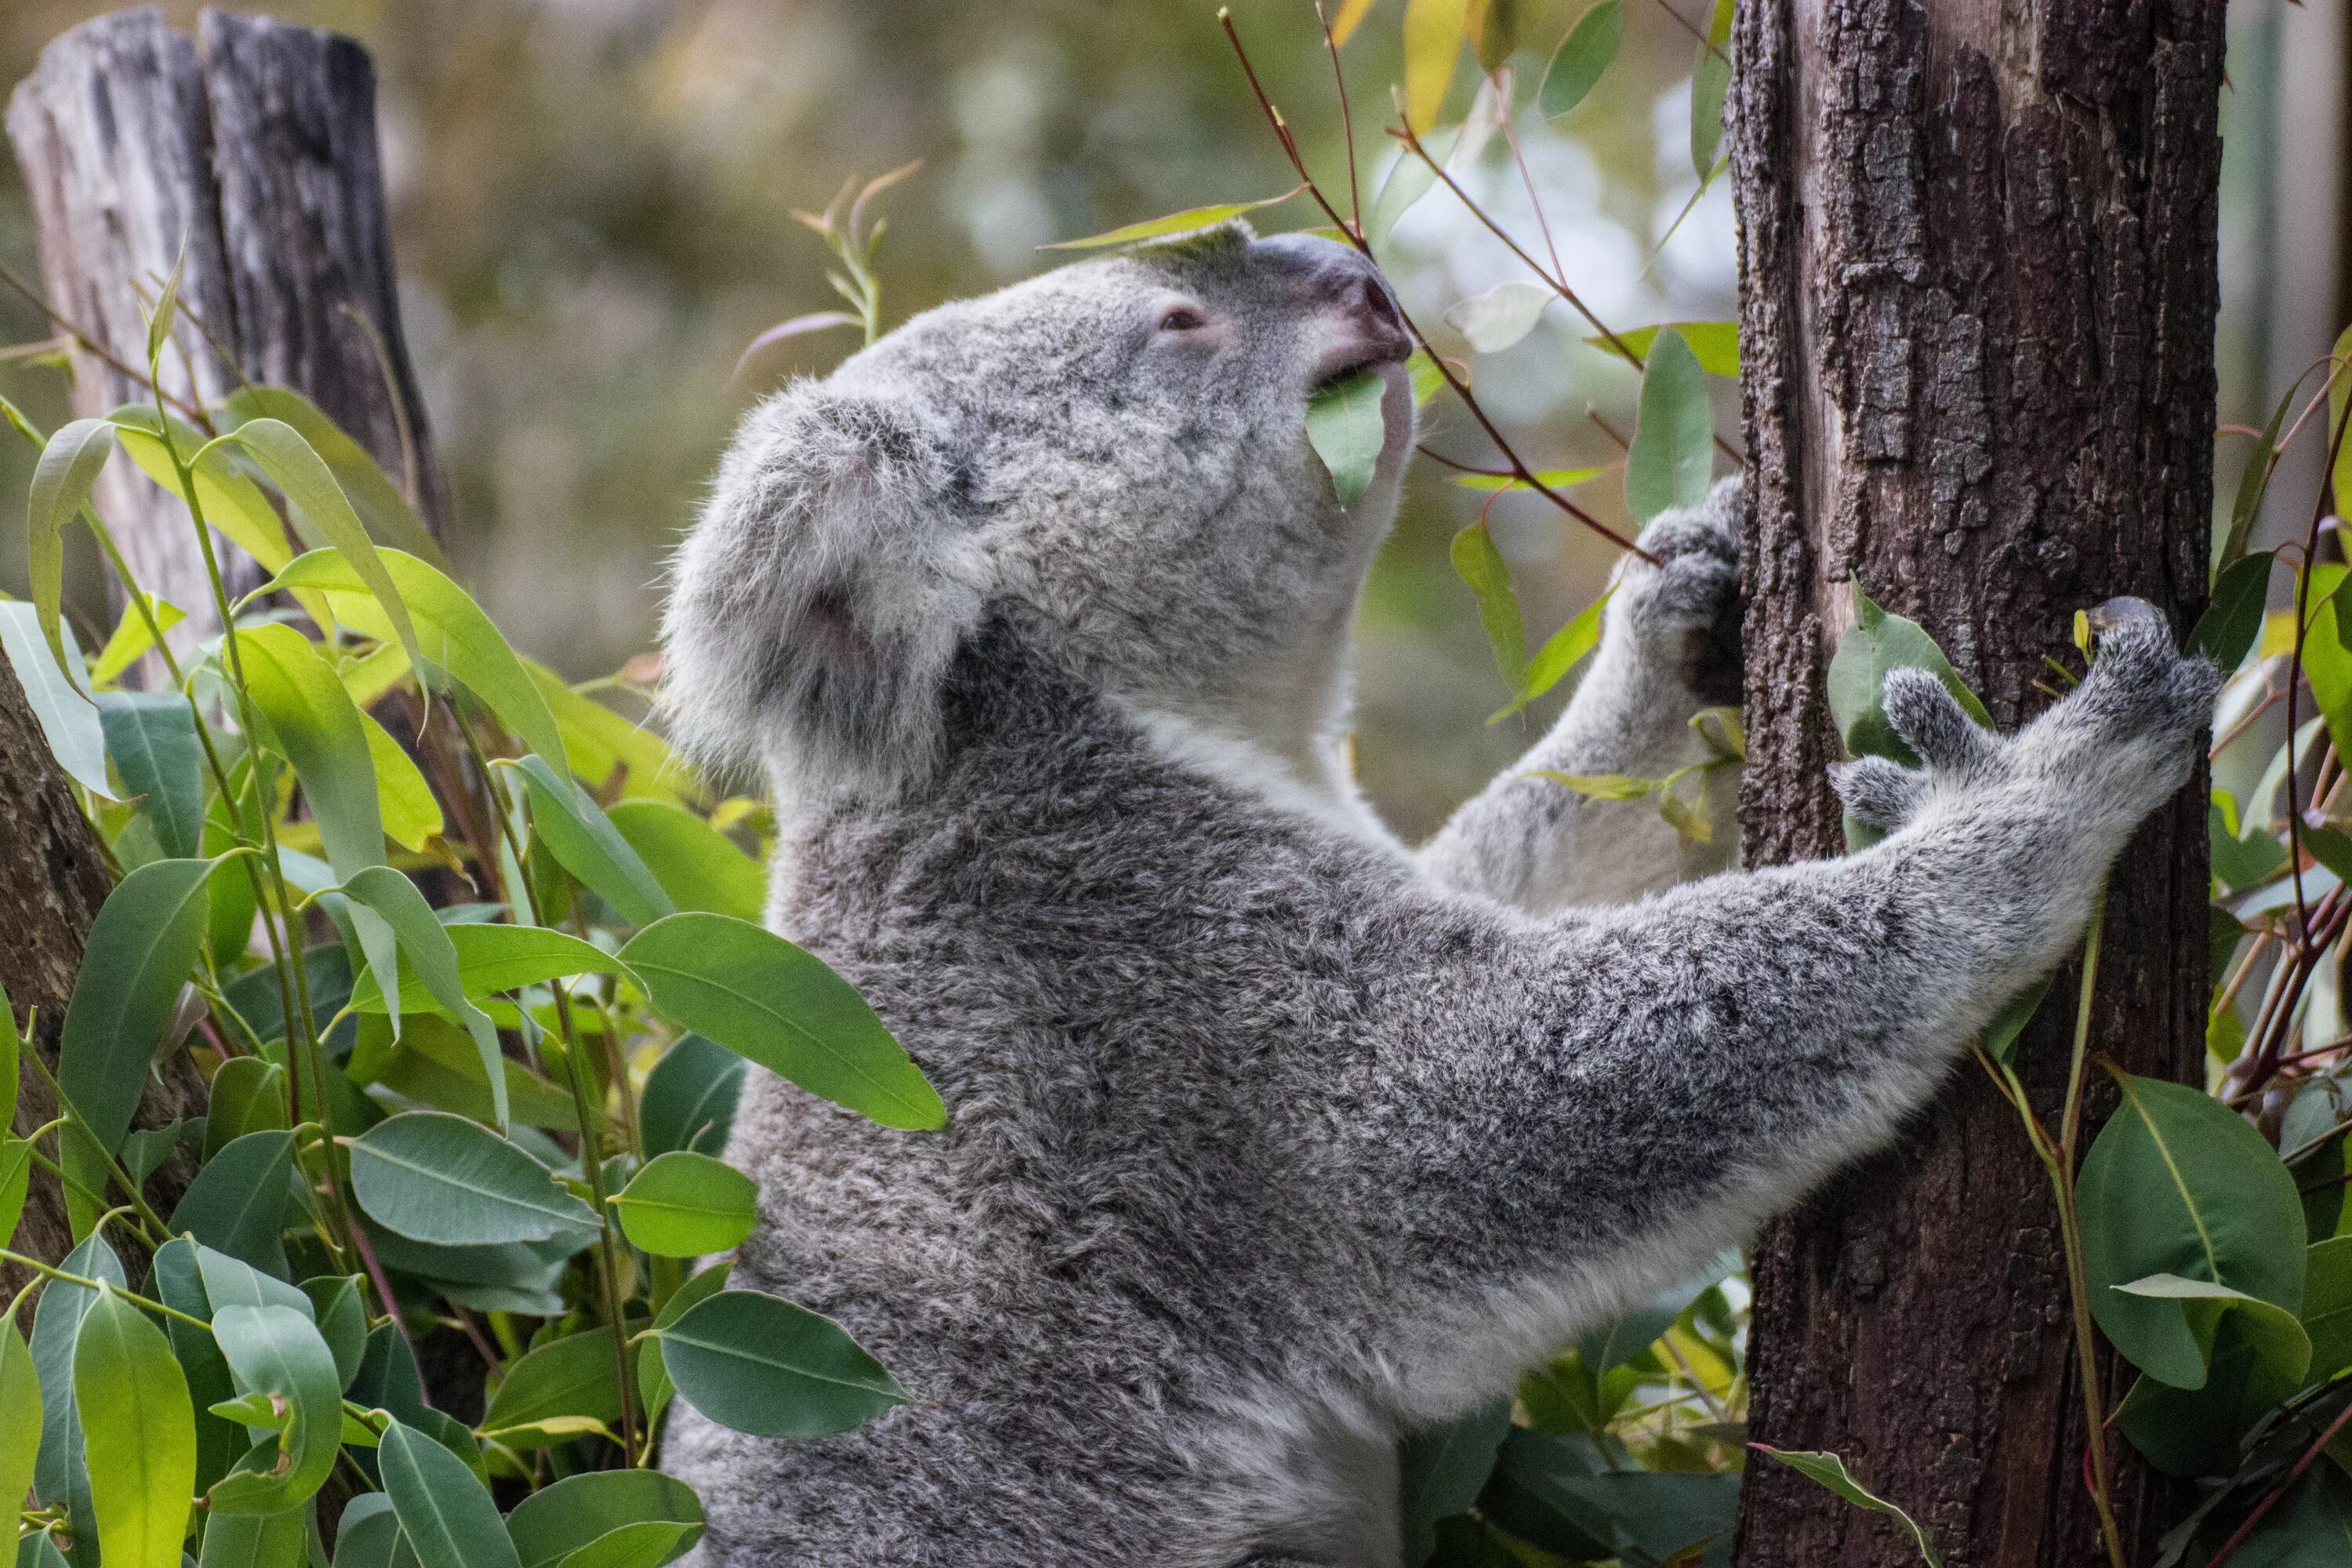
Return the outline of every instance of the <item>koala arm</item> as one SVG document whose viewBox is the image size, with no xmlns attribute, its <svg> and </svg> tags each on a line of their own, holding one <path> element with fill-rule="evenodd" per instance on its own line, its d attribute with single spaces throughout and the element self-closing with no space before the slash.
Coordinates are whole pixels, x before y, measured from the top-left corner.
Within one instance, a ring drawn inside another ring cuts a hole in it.
<svg viewBox="0 0 2352 1568">
<path fill-rule="evenodd" d="M 1655 799 L 1608 800 L 1588 797 L 1539 773 L 1658 778 L 1715 754 L 1689 721 L 1705 707 L 1738 702 L 1738 481 L 1726 479 L 1699 509 L 1665 514 L 1644 530 L 1640 541 L 1663 564 L 1626 557 L 1604 616 L 1601 644 L 1560 719 L 1541 741 L 1459 811 L 1418 856 L 1424 872 L 1439 884 L 1534 912 L 1577 905 L 1618 904 L 1731 864 L 1737 777 L 1710 776 L 1706 802 L 1714 830 L 1711 843 L 1689 839 L 1660 815 Z"/>
<path fill-rule="evenodd" d="M 1361 1149 L 1369 1250 L 1382 1247 L 1415 1305 L 1387 1325 L 1400 1365 L 1436 1356 L 1420 1384 L 1429 1415 L 1465 1380 L 1465 1355 L 1514 1367 L 1545 1352 L 1549 1341 L 1730 1243 L 1843 1163 L 1884 1143 L 2006 999 L 2078 942 L 2101 879 L 2135 826 L 2188 780 L 2200 748 L 2217 680 L 2210 664 L 2178 657 L 2156 612 L 2136 605 L 2079 689 L 2011 739 L 1976 729 L 1933 677 L 1901 671 L 1887 681 L 1888 716 L 1927 765 L 1914 772 L 1876 758 L 1848 766 L 1838 780 L 1852 812 L 1895 829 L 1874 847 L 1842 859 L 1717 877 L 1622 911 L 1490 919 L 1415 973 L 1395 976 L 1391 1044 L 1366 1090 L 1379 1133 Z M 1520 1280 L 1550 1292 L 1551 1316 L 1504 1300 Z"/>
</svg>

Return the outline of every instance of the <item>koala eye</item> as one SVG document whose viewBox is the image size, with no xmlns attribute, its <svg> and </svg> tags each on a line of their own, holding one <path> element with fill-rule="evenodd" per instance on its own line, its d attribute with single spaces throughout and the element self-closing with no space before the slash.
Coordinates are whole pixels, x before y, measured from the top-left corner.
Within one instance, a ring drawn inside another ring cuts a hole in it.
<svg viewBox="0 0 2352 1568">
<path fill-rule="evenodd" d="M 1187 332 L 1200 330 L 1207 325 L 1206 318 L 1197 307 L 1184 303 L 1175 303 L 1163 308 L 1156 324 L 1156 331 L 1166 332 Z"/>
</svg>

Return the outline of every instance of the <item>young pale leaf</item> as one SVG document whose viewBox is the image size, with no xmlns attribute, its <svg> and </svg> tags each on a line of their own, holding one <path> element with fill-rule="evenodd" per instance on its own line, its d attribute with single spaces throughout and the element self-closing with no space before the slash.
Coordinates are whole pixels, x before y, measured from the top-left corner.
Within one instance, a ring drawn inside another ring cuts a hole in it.
<svg viewBox="0 0 2352 1568">
<path fill-rule="evenodd" d="M 286 1412 L 276 1443 L 264 1442 L 255 1457 L 211 1488 L 207 1501 L 215 1513 L 273 1514 L 299 1505 L 318 1491 L 332 1470 L 341 1442 L 341 1380 L 335 1358 L 308 1313 L 288 1307 L 229 1305 L 218 1308 L 212 1318 L 215 1340 L 241 1394 L 260 1396 Z"/>
<path fill-rule="evenodd" d="M 601 1227 L 593 1210 L 556 1184 L 550 1172 L 525 1152 L 465 1118 L 436 1112 L 410 1112 L 392 1117 L 357 1138 L 349 1148 L 353 1194 L 368 1215 L 389 1230 L 416 1241 L 451 1246 L 530 1242 L 592 1234 Z"/>
<path fill-rule="evenodd" d="M 490 1399 L 480 1424 L 483 1431 L 513 1447 L 545 1447 L 562 1438 L 547 1432 L 547 1424 L 567 1417 L 580 1417 L 599 1425 L 617 1424 L 621 1412 L 614 1342 L 609 1329 L 596 1328 L 541 1343 L 512 1363 Z"/>
<path fill-rule="evenodd" d="M 467 997 L 453 939 L 411 881 L 403 873 L 380 865 L 362 871 L 344 881 L 344 892 L 389 927 L 399 947 L 394 963 L 410 963 L 438 1006 L 463 1025 L 475 1043 L 492 1100 L 494 1121 L 503 1130 L 508 1123 L 509 1110 L 503 1060 L 497 1034 L 488 1017 Z M 386 981 L 372 959 L 370 972 L 390 1009 L 397 1009 L 397 978 Z M 393 1012 L 394 1035 L 397 1038 L 397 1011 Z"/>
<path fill-rule="evenodd" d="M 1807 1477 L 1853 1505 L 1893 1517 L 1910 1533 L 1927 1568 L 1941 1568 L 1941 1563 L 1926 1531 L 1902 1509 L 1871 1492 L 1853 1479 L 1838 1455 L 1829 1452 L 1790 1451 L 1751 1442 L 1748 1447 Z"/>
<path fill-rule="evenodd" d="M 1665 331 L 1658 335 L 1649 353 L 1640 399 L 1639 424 L 1626 461 L 1625 497 L 1635 520 L 1644 523 L 1671 508 L 1697 506 L 1705 500 L 1711 479 L 1713 461 L 1713 418 L 1703 372 L 1685 341 L 1676 331 Z"/>
<path fill-rule="evenodd" d="M 282 1274 L 288 1268 L 282 1236 L 293 1171 L 292 1136 L 286 1130 L 250 1132 L 231 1142 L 202 1167 L 171 1215 L 173 1234 L 186 1234 L 216 1251 L 269 1273 Z"/>
<path fill-rule="evenodd" d="M 1527 491 L 1533 494 L 1534 488 L 1528 480 L 1504 474 L 1466 473 L 1454 476 L 1451 482 L 1462 488 L 1483 492 L 1507 491 Z M 1603 470 L 1597 467 L 1536 470 L 1533 478 L 1545 487 L 1556 490 L 1586 482 L 1599 476 Z"/>
<path fill-rule="evenodd" d="M 711 1295 L 659 1334 L 662 1359 L 678 1394 L 704 1415 L 736 1431 L 773 1438 L 811 1439 L 845 1432 L 911 1397 L 833 1321 L 776 1297 L 759 1292 L 730 1290 Z"/>
<path fill-rule="evenodd" d="M 1450 554 L 1454 572 L 1476 596 L 1480 621 L 1488 637 L 1495 660 L 1507 688 L 1516 693 L 1521 690 L 1525 640 L 1522 616 L 1509 578 L 1507 567 L 1482 520 L 1460 531 L 1452 541 Z"/>
<path fill-rule="evenodd" d="M 43 1429 L 42 1396 L 38 1371 L 12 1310 L 0 1323 L 0 1499 L 6 1499 L 14 1510 L 32 1490 Z"/>
<path fill-rule="evenodd" d="M 376 778 L 363 717 L 318 647 L 288 625 L 274 623 L 243 631 L 237 641 L 247 693 L 268 721 L 278 749 L 289 759 L 301 785 L 335 877 L 348 884 L 364 869 L 383 864 L 383 837 Z M 393 931 L 374 910 L 362 907 L 352 911 L 352 925 L 371 970 L 392 973 L 398 956 Z"/>
<path fill-rule="evenodd" d="M 95 481 L 115 448 L 113 427 L 102 419 L 78 419 L 59 428 L 44 444 L 36 467 L 27 500 L 29 577 L 39 626 L 54 659 L 66 663 L 61 609 L 64 525 L 85 507 Z"/>
<path fill-rule="evenodd" d="M 656 1256 L 690 1258 L 727 1251 L 742 1243 L 757 1219 L 757 1187 L 750 1178 L 718 1160 L 696 1152 L 669 1152 L 653 1158 L 612 1201 L 617 1209 L 622 1229 L 633 1244 Z"/>
<path fill-rule="evenodd" d="M 1601 635 L 1605 606 L 1614 588 L 1607 590 L 1547 639 L 1521 674 L 1514 701 L 1489 717 L 1487 722 L 1493 724 L 1520 710 L 1529 702 L 1549 691 L 1597 646 Z"/>
<path fill-rule="evenodd" d="M 2116 1073 L 2124 1099 L 2084 1160 L 2077 1184 L 2091 1311 L 2117 1351 L 2145 1372 L 2179 1389 L 2198 1389 L 2208 1378 L 2208 1350 L 2179 1301 L 2126 1292 L 2119 1287 L 2157 1275 L 2172 1275 L 2227 1287 L 2293 1313 L 2302 1302 L 2305 1262 L 2302 1208 L 2294 1177 L 2260 1133 L 2242 1118 L 2198 1089 Z"/>
<path fill-rule="evenodd" d="M 1611 336 L 1589 336 L 1584 341 L 1591 346 L 1622 358 L 1628 353 L 1645 363 L 1662 331 L 1682 337 L 1704 372 L 1737 381 L 1740 367 L 1738 321 L 1683 321 L 1628 330 Z"/>
<path fill-rule="evenodd" d="M 1435 1551 L 1437 1521 L 1471 1507 L 1492 1472 L 1502 1443 L 1512 1424 L 1512 1401 L 1507 1395 L 1454 1420 L 1412 1434 L 1399 1447 L 1400 1494 L 1406 1568 L 1421 1568 Z"/>
<path fill-rule="evenodd" d="M 1469 0 L 1406 0 L 1403 26 L 1404 55 L 1404 113 L 1410 130 L 1423 136 L 1434 128 L 1449 89 L 1467 29 Z"/>
<path fill-rule="evenodd" d="M 185 1380 L 163 1332 L 110 1286 L 101 1289 L 82 1318 L 73 1358 L 74 1402 L 82 1426 L 98 1547 L 108 1568 L 179 1568 L 194 1490 L 195 1462 L 194 1414 Z"/>
<path fill-rule="evenodd" d="M 1542 115 L 1554 120 L 1574 110 L 1589 94 L 1616 56 L 1622 34 L 1622 0 L 1601 0 L 1583 14 L 1555 51 L 1543 77 L 1537 95 Z"/>
<path fill-rule="evenodd" d="M 59 1083 L 75 1112 L 105 1152 L 112 1152 L 127 1131 L 147 1080 L 150 1061 L 176 1007 L 183 985 L 199 957 L 207 911 L 205 883 L 226 857 L 213 860 L 171 859 L 153 861 L 131 872 L 108 898 L 92 927 L 63 1026 L 58 1067 Z"/>
<path fill-rule="evenodd" d="M 2223 570 L 2213 585 L 2210 603 L 2189 637 L 2189 651 L 2212 659 L 2225 672 L 2235 670 L 2253 646 L 2263 625 L 2273 554 L 2259 551 L 2239 560 Z"/>
<path fill-rule="evenodd" d="M 1308 188 L 1304 184 L 1280 195 L 1251 201 L 1202 206 L 1126 226 L 1088 237 L 1044 246 L 1045 249 L 1081 249 L 1105 247 L 1167 238 L 1214 227 L 1245 214 L 1288 202 Z"/>
<path fill-rule="evenodd" d="M 311 1509 L 307 1505 L 299 1505 L 276 1514 L 218 1513 L 207 1521 L 198 1568 L 302 1568 L 310 1560 L 308 1554 L 311 1527 Z"/>
<path fill-rule="evenodd" d="M 934 1130 L 945 1124 L 946 1107 L 858 993 L 814 956 L 754 924 L 715 914 L 683 912 L 642 930 L 619 954 L 644 980 L 656 1011 L 811 1090 L 889 1127 Z"/>
<path fill-rule="evenodd" d="M 0 600 L 0 652 L 5 652 L 58 764 L 82 788 L 100 799 L 113 799 L 100 716 L 92 700 L 89 678 L 69 627 L 63 630 L 63 664 L 49 651 L 33 605 Z"/>
<path fill-rule="evenodd" d="M 174 499 L 182 499 L 179 474 L 173 459 L 173 448 L 190 465 L 196 498 L 208 523 L 253 557 L 268 572 L 279 571 L 293 556 L 279 514 L 257 484 L 236 468 L 226 449 L 207 447 L 204 432 L 174 413 L 167 424 L 159 422 L 152 405 L 135 404 L 119 407 L 107 416 L 124 451 L 150 479 Z"/>
<path fill-rule="evenodd" d="M 380 552 L 381 563 L 407 610 L 414 635 L 425 658 L 419 669 L 443 671 L 478 697 L 526 747 L 553 760 L 563 756 L 563 740 L 546 700 L 502 635 L 466 592 L 431 563 L 395 549 Z M 336 618 L 362 635 L 389 642 L 398 637 L 398 628 L 382 607 L 350 559 L 333 552 L 315 551 L 296 559 L 273 579 L 270 588 L 315 588 L 331 603 Z"/>
<path fill-rule="evenodd" d="M 1309 400 L 1305 420 L 1310 444 L 1333 480 L 1334 489 L 1342 507 L 1352 507 L 1370 486 L 1386 439 L 1382 409 L 1386 384 L 1378 373 L 1368 368 L 1317 391 Z"/>
<path fill-rule="evenodd" d="M 1444 320 L 1463 334 L 1475 351 L 1486 353 L 1498 353 L 1516 344 L 1531 331 L 1556 294 L 1548 285 L 1508 280 L 1485 293 L 1455 304 L 1445 312 Z"/>
<path fill-rule="evenodd" d="M 267 417 L 280 421 L 295 429 L 320 457 L 375 540 L 448 570 L 446 555 L 413 510 L 405 494 L 381 468 L 371 454 L 298 391 L 285 386 L 247 384 L 230 395 L 226 414 L 232 423 Z"/>
<path fill-rule="evenodd" d="M 640 1131 L 647 1152 L 654 1155 L 677 1149 L 715 1155 L 724 1151 L 747 1065 L 745 1058 L 699 1035 L 689 1033 L 681 1036 L 656 1064 L 646 1079 L 640 1108 Z"/>
<path fill-rule="evenodd" d="M 377 780 L 379 810 L 384 833 L 405 848 L 419 854 L 432 854 L 434 843 L 445 830 L 445 818 L 438 802 L 414 760 L 373 717 L 362 709 L 361 717 L 369 755 Z"/>
<path fill-rule="evenodd" d="M 167 278 L 148 322 L 146 361 L 152 380 L 159 377 L 162 356 L 176 321 L 180 287 L 184 272 L 185 239 L 184 232 L 172 271 Z"/>
<path fill-rule="evenodd" d="M 766 896 L 766 877 L 761 866 L 698 815 L 668 802 L 655 800 L 621 800 L 606 813 L 614 829 L 638 854 L 677 909 L 720 913 L 756 922 L 761 918 Z"/>
<path fill-rule="evenodd" d="M 559 1568 L 567 1563 L 601 1568 L 656 1568 L 685 1553 L 702 1535 L 704 1513 L 692 1489 L 677 1480 L 646 1469 L 593 1471 L 569 1477 L 530 1495 L 518 1504 L 506 1521 L 524 1568 Z"/>
<path fill-rule="evenodd" d="M 398 641 L 421 664 L 422 654 L 407 607 L 383 559 L 330 468 L 299 432 L 280 419 L 263 417 L 250 420 L 219 440 L 241 445 L 286 496 L 308 543 L 335 549 L 373 596 Z"/>
<path fill-rule="evenodd" d="M 565 977 L 593 973 L 608 973 L 635 980 L 627 964 L 575 936 L 541 927 L 471 922 L 442 927 L 454 951 L 465 994 L 477 999 Z M 362 973 L 352 988 L 351 1005 L 359 1011 L 383 1014 L 386 1003 L 373 975 Z M 423 1011 L 426 1005 L 412 995 L 403 1004 L 414 1011 Z M 437 995 L 429 1000 L 434 1010 L 443 1010 Z M 403 975 L 415 973 L 404 963 Z"/>
<path fill-rule="evenodd" d="M 381 1437 L 376 1455 L 384 1487 L 401 1527 L 420 1563 L 437 1568 L 521 1568 L 516 1551 L 486 1486 L 466 1462 L 425 1435 L 394 1416 Z"/>
<path fill-rule="evenodd" d="M 623 799 L 644 798 L 677 804 L 682 794 L 698 794 L 701 787 L 688 764 L 659 734 L 569 687 L 552 671 L 527 658 L 519 660 L 553 714 L 562 737 L 563 757 L 578 778 L 593 782 L 600 792 L 615 787 Z"/>
<path fill-rule="evenodd" d="M 1691 157 L 1696 173 L 1703 184 L 1712 179 L 1723 132 L 1723 108 L 1730 79 L 1730 38 L 1735 0 L 1716 0 L 1706 37 L 1698 46 L 1693 69 L 1691 119 Z"/>
<path fill-rule="evenodd" d="M 176 692 L 110 692 L 96 698 L 107 750 L 139 815 L 149 823 L 167 858 L 194 858 L 202 853 L 204 805 L 203 758 L 193 710 L 186 700 Z"/>
</svg>

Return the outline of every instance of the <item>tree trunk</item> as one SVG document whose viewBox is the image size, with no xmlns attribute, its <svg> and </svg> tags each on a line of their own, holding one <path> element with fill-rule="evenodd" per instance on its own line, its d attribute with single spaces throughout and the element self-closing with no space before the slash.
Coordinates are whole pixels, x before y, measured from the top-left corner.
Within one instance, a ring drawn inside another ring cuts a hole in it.
<svg viewBox="0 0 2352 1568">
<path fill-rule="evenodd" d="M 1753 864 L 1784 863 L 1841 852 L 1840 814 L 1824 770 L 1840 752 L 1822 677 L 1850 616 L 1849 580 L 1933 632 L 2005 728 L 2047 704 L 2045 656 L 2069 658 L 2073 612 L 2120 593 L 2151 600 L 2185 630 L 2205 600 L 2210 506 L 2221 0 L 1750 0 L 1737 14 L 1731 158 L 1741 222 L 1743 384 L 1748 499 L 1746 848 Z M 1927 1524 L 1952 1568 L 2104 1562 L 2082 1477 L 2084 1436 L 2053 1200 L 2012 1110 L 1968 1067 L 1895 1151 L 1848 1174 L 1760 1239 L 1756 1263 L 1751 1436 L 1776 1447 L 1839 1451 L 1864 1482 Z M 2136 837 L 2112 879 L 2092 1046 L 2137 1074 L 2197 1079 L 2208 963 L 2202 784 Z M 1896 1529 L 1778 1466 L 1749 1468 L 1738 1542 L 1743 1568 L 1914 1563 L 1917 1554 Z M 2118 1512 L 2134 1562 L 2145 1561 L 2180 1499 L 2116 1439 Z M 2063 1092 L 2070 1006 L 2051 1005 L 2019 1053 L 2032 1103 L 2053 1126 Z M 2094 1072 L 2089 1126 L 2112 1109 L 2113 1089 Z M 2128 1375 L 2104 1360 L 2109 1409 Z"/>
<path fill-rule="evenodd" d="M 37 1024 L 28 1043 L 54 1068 L 61 1027 L 83 955 L 86 935 L 111 886 L 96 837 L 85 819 L 7 661 L 0 658 L 0 895 L 8 909 L 7 939 L 0 943 L 0 979 L 18 1023 L 34 1015 Z M 11 1249 L 47 1259 L 61 1258 L 72 1247 L 61 1189 L 46 1175 L 34 1180 Z M 174 1054 L 151 1087 L 140 1112 L 139 1126 L 152 1126 L 201 1113 L 205 1092 L 185 1054 Z M 48 1096 L 28 1064 L 20 1064 L 15 1131 L 24 1136 L 55 1115 Z M 160 1171 L 150 1189 L 151 1200 L 167 1213 L 192 1173 L 177 1157 Z M 11 1298 L 30 1276 L 10 1265 L 0 1268 L 0 1291 Z M 45 1152 L 55 1152 L 55 1140 L 44 1140 Z"/>
<path fill-rule="evenodd" d="M 90 417 L 150 395 L 126 366 L 144 374 L 146 329 L 140 304 L 152 302 L 184 247 L 181 320 L 161 376 L 167 394 L 197 406 L 218 402 L 246 380 L 299 389 L 363 445 L 409 493 L 426 526 L 438 534 L 447 507 L 400 325 L 374 123 L 373 68 L 364 50 L 349 39 L 264 18 L 204 12 L 200 47 L 148 8 L 104 16 L 58 37 L 12 97 L 6 121 L 38 224 L 42 266 L 52 309 L 98 346 L 75 352 L 74 412 Z M 192 640 L 218 629 L 200 552 L 178 502 L 122 462 L 103 475 L 95 499 L 142 587 L 169 598 L 190 615 L 173 640 Z M 233 594 L 259 581 L 254 563 L 220 541 Z"/>
</svg>

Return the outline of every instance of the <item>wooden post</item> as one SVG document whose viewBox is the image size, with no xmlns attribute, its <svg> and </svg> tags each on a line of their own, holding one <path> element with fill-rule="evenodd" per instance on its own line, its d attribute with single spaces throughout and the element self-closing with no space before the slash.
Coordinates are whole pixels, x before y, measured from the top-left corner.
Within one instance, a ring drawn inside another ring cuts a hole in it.
<svg viewBox="0 0 2352 1568">
<path fill-rule="evenodd" d="M 74 412 L 90 417 L 149 395 L 127 367 L 144 368 L 146 330 L 140 301 L 152 301 L 184 246 L 183 314 L 161 376 L 168 395 L 198 407 L 220 401 L 245 380 L 289 385 L 305 394 L 405 484 L 425 525 L 439 534 L 447 507 L 400 323 L 373 119 L 374 75 L 366 52 L 352 40 L 266 18 L 205 11 L 195 41 L 167 27 L 159 10 L 145 8 L 104 16 L 58 37 L 12 97 L 5 121 L 33 203 L 50 308 L 90 342 L 75 353 Z M 120 461 L 102 478 L 96 500 L 142 586 L 173 600 L 190 615 L 177 639 L 217 630 L 200 554 L 178 502 Z M 223 543 L 233 592 L 259 581 L 253 563 Z"/>
<path fill-rule="evenodd" d="M 1748 0 L 1738 10 L 1732 163 L 1742 225 L 1742 349 L 1749 506 L 1745 848 L 1755 864 L 1786 863 L 1840 852 L 1840 815 L 1823 770 L 1839 751 L 1822 682 L 1856 577 L 1884 605 L 1925 623 L 2006 728 L 2046 704 L 2044 656 L 2068 657 L 2072 613 L 2118 593 L 2146 597 L 2185 629 L 2204 604 L 2211 499 L 2221 0 Z M 2084 1438 L 2053 1199 L 2014 1114 L 1967 1065 L 1895 1147 L 1765 1233 L 1756 1256 L 1751 1435 L 1762 1444 L 1841 1452 L 1864 1482 L 1921 1520 L 1953 1565 L 2056 1568 L 2106 1562 L 2081 1477 Z M 2208 969 L 2204 808 L 2200 784 L 2136 837 L 2111 881 L 2092 1047 L 2137 1074 L 2198 1079 Z M 1849 1568 L 1917 1561 L 1900 1531 L 1784 1469 L 1760 1463 L 1748 1470 L 1738 1548 L 1743 1568 Z M 2070 969 L 2018 1053 L 2033 1105 L 2055 1125 L 2076 976 Z M 2111 1436 L 2127 1557 L 2146 1563 L 2179 1500 Z M 2091 1128 L 2113 1107 L 2112 1086 L 2092 1074 Z M 2105 1361 L 2108 1410 L 2129 1376 Z"/>
</svg>

